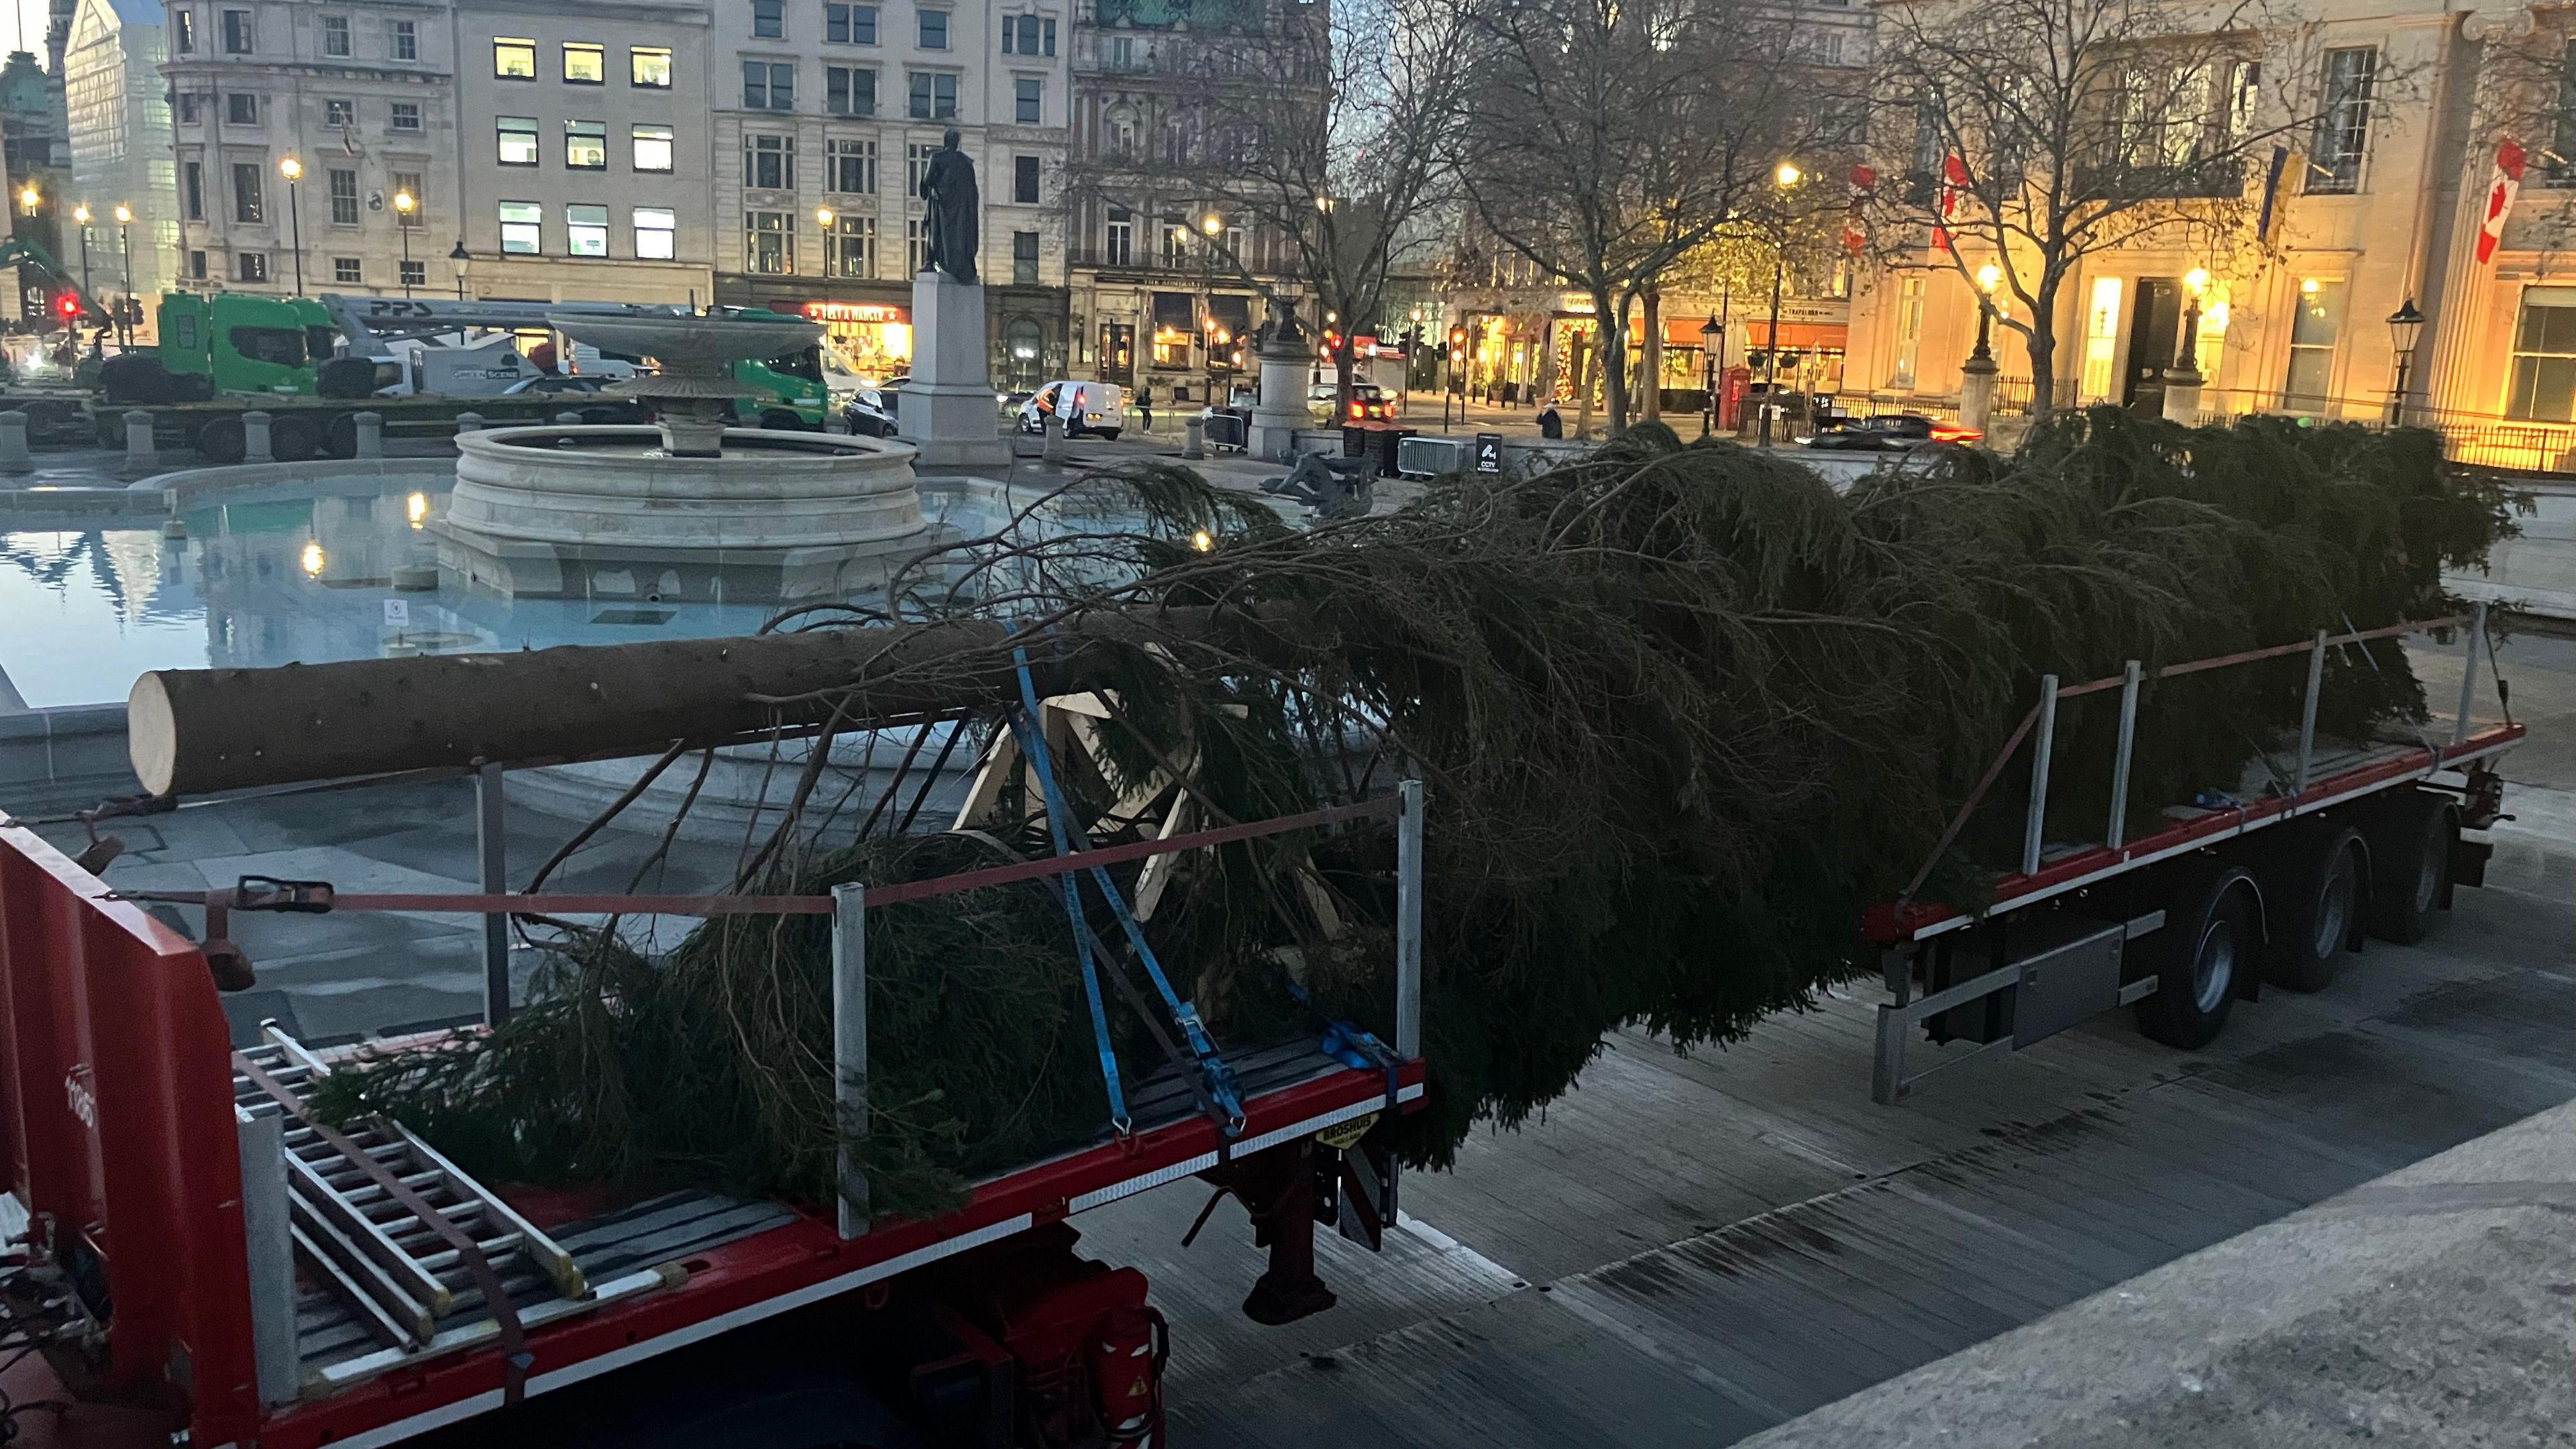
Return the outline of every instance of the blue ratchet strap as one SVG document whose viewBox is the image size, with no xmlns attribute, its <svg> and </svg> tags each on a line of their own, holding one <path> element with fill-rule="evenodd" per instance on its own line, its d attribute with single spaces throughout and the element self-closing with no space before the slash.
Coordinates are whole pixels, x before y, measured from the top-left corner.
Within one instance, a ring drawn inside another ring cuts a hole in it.
<svg viewBox="0 0 2576 1449">
<path fill-rule="evenodd" d="M 1114 882 L 1105 869 L 1094 866 L 1089 872 L 1178 1026 L 1202 1072 L 1210 1096 L 1228 1113 L 1225 1135 L 1239 1136 L 1247 1120 L 1232 1076 L 1193 1005 L 1179 998 Z M 1023 709 L 1012 725 L 1022 750 L 1037 772 L 1044 796 L 1051 840 L 1058 856 L 1073 854 L 1067 822 L 1071 819 L 1045 740 L 1025 646 L 1013 646 Z M 1079 909 L 1074 874 L 1065 875 L 1068 909 L 1078 916 Z M 1082 934 L 1078 918 L 1074 926 L 1078 937 Z"/>
<path fill-rule="evenodd" d="M 1400 1059 L 1392 1048 L 1371 1033 L 1351 1022 L 1339 1019 L 1327 1019 L 1327 1028 L 1318 1046 L 1319 1052 L 1355 1069 L 1381 1068 L 1385 1071 L 1387 1111 L 1394 1112 L 1400 1105 Z M 1292 978 L 1287 983 L 1293 997 L 1311 1009 L 1314 1005 L 1308 992 Z"/>
<path fill-rule="evenodd" d="M 1118 1066 L 1112 1045 L 1099 975 L 1099 967 L 1090 948 L 1090 935 L 1083 920 L 1075 874 L 1069 872 L 1060 877 L 1064 900 L 1078 956 L 1114 1131 L 1122 1138 L 1132 1135 L 1133 1121 L 1127 1109 Z M 1020 719 L 1014 715 L 1009 723 L 1025 755 L 1033 744 L 1039 752 L 1044 750 L 1043 738 L 1031 739 L 1035 731 L 1023 730 Z M 1024 693 L 1030 685 L 1023 651 L 1014 651 L 1022 655 L 1021 676 Z M 1031 759 L 1044 760 L 1043 753 L 1030 755 Z M 1043 764 L 1040 778 L 1049 779 Z M 1060 830 L 1057 849 L 1062 853 Z"/>
</svg>

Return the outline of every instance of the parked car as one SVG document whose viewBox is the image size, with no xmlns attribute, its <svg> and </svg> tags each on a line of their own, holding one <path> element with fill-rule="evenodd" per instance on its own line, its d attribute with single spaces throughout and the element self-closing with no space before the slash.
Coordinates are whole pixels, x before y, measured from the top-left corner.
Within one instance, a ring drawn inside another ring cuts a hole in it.
<svg viewBox="0 0 2576 1449">
<path fill-rule="evenodd" d="M 1892 414 L 1852 420 L 1826 429 L 1802 440 L 1805 446 L 1818 450 L 1902 452 L 1933 443 L 1966 443 L 1981 440 L 1981 431 L 1915 414 Z"/>
<path fill-rule="evenodd" d="M 846 430 L 854 435 L 884 438 L 894 436 L 897 430 L 897 412 L 898 394 L 890 388 L 867 386 L 856 389 L 844 403 L 843 416 Z"/>
<path fill-rule="evenodd" d="M 1343 410 L 1343 421 L 1385 421 L 1393 418 L 1395 406 L 1377 383 L 1355 382 L 1352 386 L 1351 398 Z M 1330 383 L 1320 383 L 1310 386 L 1309 401 L 1329 414 L 1337 401 L 1337 387 Z"/>
<path fill-rule="evenodd" d="M 1067 438 L 1091 435 L 1114 441 L 1123 429 L 1124 393 L 1117 384 L 1097 381 L 1058 380 L 1047 383 L 1022 403 L 1018 411 L 1018 428 L 1027 433 L 1041 433 L 1049 418 L 1062 415 Z"/>
<path fill-rule="evenodd" d="M 578 413 L 585 424 L 601 425 L 639 423 L 647 420 L 647 409 L 640 403 L 624 397 L 604 394 L 608 384 L 618 379 L 586 375 L 542 374 L 511 384 L 499 395 L 506 397 L 541 395 L 562 398 L 564 410 Z"/>
</svg>

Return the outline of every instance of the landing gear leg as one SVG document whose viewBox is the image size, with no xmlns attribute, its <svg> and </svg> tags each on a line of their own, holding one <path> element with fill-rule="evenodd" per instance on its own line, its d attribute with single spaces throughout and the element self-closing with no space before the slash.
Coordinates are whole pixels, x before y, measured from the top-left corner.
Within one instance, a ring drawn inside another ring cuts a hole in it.
<svg viewBox="0 0 2576 1449">
<path fill-rule="evenodd" d="M 1301 1140 L 1242 1158 L 1235 1164 L 1234 1187 L 1253 1218 L 1256 1245 L 1268 1247 L 1270 1263 L 1243 1303 L 1243 1312 L 1255 1322 L 1277 1327 L 1333 1307 L 1338 1300 L 1314 1271 L 1315 1196 L 1311 1141 Z"/>
</svg>

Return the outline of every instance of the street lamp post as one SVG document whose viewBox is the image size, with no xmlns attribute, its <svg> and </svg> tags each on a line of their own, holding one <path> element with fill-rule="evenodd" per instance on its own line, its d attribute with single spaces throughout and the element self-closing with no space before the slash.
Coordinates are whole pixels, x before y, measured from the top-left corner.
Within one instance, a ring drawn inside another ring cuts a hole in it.
<svg viewBox="0 0 2576 1449">
<path fill-rule="evenodd" d="M 1716 422 L 1718 369 L 1725 329 L 1714 313 L 1702 327 L 1705 393 L 1702 438 L 1711 436 Z"/>
<path fill-rule="evenodd" d="M 463 303 L 466 299 L 466 282 L 471 256 L 460 237 L 448 255 L 453 275 L 457 302 Z M 466 334 L 461 324 L 457 333 L 459 346 L 466 342 Z"/>
<path fill-rule="evenodd" d="M 1449 426 L 1451 394 L 1455 385 L 1456 366 L 1465 345 L 1466 335 L 1463 326 L 1453 325 L 1448 335 L 1448 347 L 1444 350 L 1443 397 L 1443 416 L 1442 423 L 1444 430 Z M 1459 401 L 1461 421 L 1464 421 L 1464 405 L 1462 396 Z"/>
<path fill-rule="evenodd" d="M 86 323 L 93 303 L 90 257 L 90 226 L 93 214 L 85 202 L 74 207 L 73 218 L 79 229 L 81 277 L 81 320 Z"/>
<path fill-rule="evenodd" d="M 2201 393 L 2205 380 L 2198 367 L 2197 358 L 2202 297 L 2211 280 L 2207 269 L 2194 267 L 2180 282 L 2186 294 L 2186 306 L 2180 329 L 2176 357 L 2164 376 L 2163 417 L 2190 427 L 2200 421 Z"/>
<path fill-rule="evenodd" d="M 1765 366 L 1765 392 L 1758 428 L 1758 446 L 1768 447 L 1773 439 L 1773 416 L 1777 409 L 1777 369 L 1780 350 L 1779 325 L 1785 273 L 1785 219 L 1774 227 L 1775 276 L 1771 297 Z M 1774 181 L 1783 194 L 1795 187 L 1803 177 L 1795 163 L 1784 161 L 1776 168 Z"/>
<path fill-rule="evenodd" d="M 2394 385 L 2390 393 L 2387 422 L 2392 428 L 2402 423 L 2407 388 L 2413 360 L 2425 319 L 2411 295 L 2388 319 L 2395 351 Z"/>
<path fill-rule="evenodd" d="M 1998 366 L 1991 351 L 1991 330 L 1996 311 L 1994 297 L 2003 275 L 2000 266 L 1990 262 L 1980 267 L 1974 277 L 1978 290 L 1978 333 L 1971 354 L 1961 366 L 1960 419 L 1962 427 L 1983 434 L 1988 428 L 1997 389 Z"/>
<path fill-rule="evenodd" d="M 129 205 L 121 203 L 113 208 L 112 214 L 119 227 L 122 293 L 116 313 L 116 318 L 121 346 L 130 349 L 133 344 L 133 319 L 132 310 L 135 306 L 130 247 L 130 226 L 134 213 Z"/>
<path fill-rule="evenodd" d="M 289 185 L 291 234 L 293 250 L 293 270 L 296 296 L 305 296 L 305 281 L 303 267 L 303 250 L 300 233 L 300 180 L 304 169 L 298 157 L 290 155 L 281 159 L 278 169 Z"/>
<path fill-rule="evenodd" d="M 407 190 L 397 190 L 392 202 L 397 213 L 397 227 L 402 242 L 402 259 L 400 280 L 403 296 L 408 300 L 412 295 L 412 265 L 410 231 L 412 227 L 412 215 L 417 207 L 417 199 Z"/>
</svg>

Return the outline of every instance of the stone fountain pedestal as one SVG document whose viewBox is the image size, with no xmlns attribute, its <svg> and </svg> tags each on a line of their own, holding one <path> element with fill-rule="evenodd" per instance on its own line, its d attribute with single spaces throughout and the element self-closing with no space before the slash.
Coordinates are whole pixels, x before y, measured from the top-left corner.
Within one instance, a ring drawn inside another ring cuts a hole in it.
<svg viewBox="0 0 2576 1449">
<path fill-rule="evenodd" d="M 1000 436 L 997 405 L 991 383 L 984 287 L 931 270 L 917 274 L 914 285 L 912 373 L 899 395 L 897 437 L 915 447 L 919 471 L 939 473 L 969 473 L 1009 468 L 1011 445 Z"/>
</svg>

